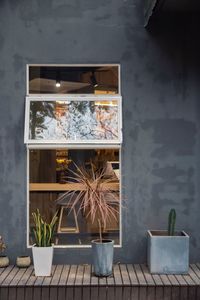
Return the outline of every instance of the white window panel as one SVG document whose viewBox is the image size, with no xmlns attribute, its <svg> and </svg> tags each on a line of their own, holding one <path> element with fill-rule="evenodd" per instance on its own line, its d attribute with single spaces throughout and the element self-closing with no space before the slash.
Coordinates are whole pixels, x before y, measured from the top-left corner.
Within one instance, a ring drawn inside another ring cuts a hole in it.
<svg viewBox="0 0 200 300">
<path fill-rule="evenodd" d="M 30 144 L 90 144 L 119 144 L 122 142 L 121 129 L 122 125 L 121 100 L 121 96 L 112 96 L 66 96 L 62 97 L 58 96 L 53 96 L 27 97 L 26 102 L 25 131 L 25 143 Z"/>
</svg>

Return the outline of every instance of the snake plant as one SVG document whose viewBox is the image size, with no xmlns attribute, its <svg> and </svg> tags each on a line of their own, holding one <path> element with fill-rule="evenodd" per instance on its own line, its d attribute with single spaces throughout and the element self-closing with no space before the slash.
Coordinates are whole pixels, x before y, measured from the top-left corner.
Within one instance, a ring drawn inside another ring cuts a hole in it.
<svg viewBox="0 0 200 300">
<path fill-rule="evenodd" d="M 57 215 L 57 211 L 56 213 L 53 217 L 50 223 L 51 224 L 46 223 L 42 218 L 41 214 L 40 213 L 38 208 L 35 213 L 34 211 L 32 214 L 35 226 L 35 227 L 33 230 L 35 241 L 35 245 L 38 247 L 50 247 L 52 244 L 52 240 L 55 229 L 55 226 L 58 218 Z"/>
</svg>

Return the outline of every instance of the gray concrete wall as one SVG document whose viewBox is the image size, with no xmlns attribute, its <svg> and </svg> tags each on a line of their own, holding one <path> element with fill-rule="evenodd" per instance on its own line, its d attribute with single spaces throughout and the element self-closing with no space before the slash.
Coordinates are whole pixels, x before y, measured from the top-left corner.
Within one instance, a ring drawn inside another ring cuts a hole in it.
<svg viewBox="0 0 200 300">
<path fill-rule="evenodd" d="M 199 136 L 200 116 L 199 45 L 195 19 L 185 22 L 180 26 L 175 27 L 169 19 L 169 24 L 159 24 L 154 31 L 148 32 L 143 27 L 141 0 L 30 0 L 0 0 L 0 7 L 0 207 L 0 232 L 5 238 L 8 245 L 8 253 L 13 261 L 16 256 L 27 252 L 26 247 L 26 149 L 23 143 L 24 125 L 24 113 L 26 86 L 26 63 L 121 63 L 122 73 L 123 115 L 124 119 L 123 128 L 124 139 L 123 150 L 123 183 L 126 202 L 126 208 L 123 212 L 123 249 L 115 249 L 115 260 L 123 262 L 146 262 L 146 229 L 165 229 L 167 225 L 167 214 L 172 206 L 177 210 L 177 227 L 188 232 L 191 237 L 191 261 L 200 260 L 200 238 L 199 234 L 200 154 Z M 90 249 L 79 250 L 67 249 L 65 250 L 56 250 L 55 262 L 90 262 Z"/>
</svg>

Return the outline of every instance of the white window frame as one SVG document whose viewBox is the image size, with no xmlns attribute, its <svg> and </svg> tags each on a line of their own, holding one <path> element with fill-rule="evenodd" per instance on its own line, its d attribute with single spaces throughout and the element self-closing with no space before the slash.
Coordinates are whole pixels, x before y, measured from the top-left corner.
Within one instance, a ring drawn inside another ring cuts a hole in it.
<svg viewBox="0 0 200 300">
<path fill-rule="evenodd" d="M 52 67 L 75 67 L 118 67 L 118 93 L 115 95 L 121 95 L 121 65 L 119 64 L 27 64 L 26 71 L 26 83 L 27 81 L 26 88 L 26 95 L 29 96 L 41 96 L 41 94 L 37 94 L 35 93 L 33 94 L 29 93 L 29 67 Z M 46 93 L 48 94 L 42 94 L 45 96 L 51 96 L 51 97 L 55 95 L 66 96 L 66 95 L 70 96 L 74 96 L 75 94 L 69 94 L 71 93 L 63 94 L 50 94 Z M 78 96 L 90 96 L 95 94 L 89 94 L 83 93 L 85 94 L 76 94 L 77 97 Z"/>
<path fill-rule="evenodd" d="M 69 95 L 62 96 L 58 95 L 52 96 L 46 96 L 42 95 L 44 96 L 32 96 L 26 97 L 25 121 L 25 126 L 24 133 L 25 131 L 24 139 L 24 143 L 27 144 L 67 144 L 65 145 L 72 144 L 77 144 L 75 145 L 82 144 L 121 144 L 122 142 L 122 101 L 121 96 L 101 96 L 97 95 L 93 96 L 67 96 Z M 31 101 L 39 101 L 46 102 L 44 101 L 50 102 L 50 101 L 54 102 L 59 101 L 59 102 L 72 101 L 104 101 L 109 103 L 111 101 L 117 101 L 118 105 L 118 139 L 112 140 L 78 140 L 60 140 L 62 139 L 56 140 L 36 140 L 29 139 L 30 112 L 30 105 Z"/>
<path fill-rule="evenodd" d="M 51 150 L 56 149 L 75 149 L 73 150 L 80 149 L 96 149 L 94 148 L 103 149 L 118 149 L 119 151 L 119 157 L 120 183 L 120 193 L 119 198 L 120 196 L 119 215 L 119 243 L 115 245 L 114 244 L 114 248 L 121 248 L 122 246 L 122 205 L 121 201 L 122 197 L 122 178 L 121 173 L 122 175 L 121 166 L 122 159 L 121 156 L 121 149 L 120 145 L 107 145 L 105 148 L 105 145 L 87 145 L 87 147 L 77 147 L 73 145 L 65 145 L 61 144 L 59 145 L 28 145 L 27 148 L 27 233 L 26 238 L 27 248 L 32 248 L 32 246 L 30 243 L 30 220 L 29 216 L 30 214 L 30 195 L 29 186 L 30 182 L 29 171 L 29 167 L 30 150 L 34 149 L 47 149 Z M 76 244 L 74 245 L 54 245 L 54 248 L 61 248 L 63 249 L 68 248 L 72 249 L 75 248 L 91 248 L 91 245 L 80 245 Z"/>
<path fill-rule="evenodd" d="M 29 174 L 29 166 L 29 159 L 30 155 L 29 154 L 30 150 L 35 149 L 95 149 L 119 149 L 120 181 L 120 197 L 119 220 L 119 244 L 113 246 L 116 248 L 122 248 L 122 205 L 121 201 L 122 197 L 122 167 L 121 149 L 122 141 L 122 108 L 121 85 L 121 68 L 120 64 L 27 64 L 26 69 L 26 97 L 25 120 L 24 142 L 27 148 L 27 223 L 26 238 L 27 248 L 32 248 L 29 242 L 30 228 L 30 220 L 29 216 L 30 212 L 30 207 Z M 118 107 L 118 119 L 119 139 L 117 140 L 96 141 L 92 140 L 80 141 L 63 141 L 59 140 L 47 141 L 35 140 L 33 141 L 29 139 L 29 127 L 30 105 L 31 100 L 42 101 L 66 101 L 70 99 L 86 101 L 90 99 L 97 101 L 99 100 L 108 101 L 117 100 L 119 104 Z M 51 67 L 55 66 L 64 67 L 91 67 L 118 66 L 118 94 L 113 95 L 107 94 L 103 95 L 87 94 L 32 94 L 29 93 L 29 66 L 40 66 Z M 91 248 L 91 245 L 54 245 L 55 248 Z"/>
</svg>

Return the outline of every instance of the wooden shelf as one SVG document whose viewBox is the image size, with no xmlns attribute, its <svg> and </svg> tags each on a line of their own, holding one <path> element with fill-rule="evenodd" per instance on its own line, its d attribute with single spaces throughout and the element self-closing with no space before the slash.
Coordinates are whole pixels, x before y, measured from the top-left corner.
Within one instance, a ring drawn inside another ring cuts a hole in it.
<svg viewBox="0 0 200 300">
<path fill-rule="evenodd" d="M 63 184 L 55 183 L 30 183 L 29 186 L 29 190 L 30 192 L 37 191 L 49 191 L 51 192 L 56 191 L 60 192 L 61 191 L 71 191 L 75 190 L 79 191 L 84 190 L 84 186 L 82 184 L 76 183 L 67 183 Z M 105 184 L 106 188 L 108 188 L 114 191 L 119 191 L 119 182 L 111 182 L 113 183 L 109 183 Z"/>
</svg>

